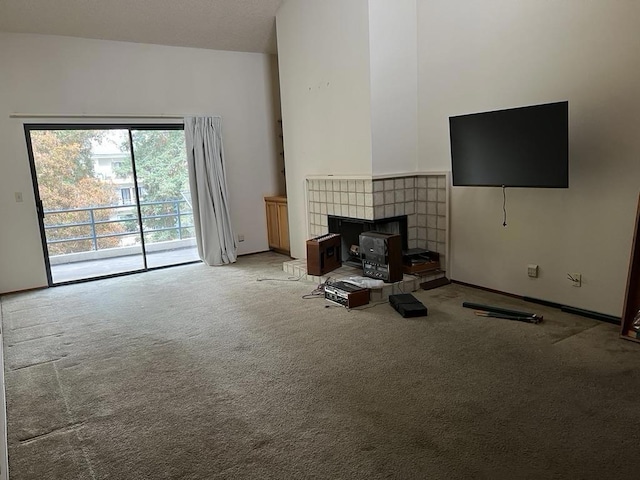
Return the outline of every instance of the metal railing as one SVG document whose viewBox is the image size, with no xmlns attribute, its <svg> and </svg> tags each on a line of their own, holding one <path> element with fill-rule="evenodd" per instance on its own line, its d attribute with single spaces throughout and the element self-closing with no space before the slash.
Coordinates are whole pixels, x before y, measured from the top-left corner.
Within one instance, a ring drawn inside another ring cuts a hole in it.
<svg viewBox="0 0 640 480">
<path fill-rule="evenodd" d="M 44 210 L 45 220 L 49 216 L 59 214 L 88 212 L 86 221 L 60 223 L 45 225 L 45 231 L 53 231 L 86 226 L 90 226 L 90 235 L 83 235 L 50 239 L 47 234 L 47 246 L 58 244 L 90 240 L 92 244 L 92 250 L 100 250 L 98 239 L 140 235 L 141 233 L 137 218 L 137 211 L 128 218 L 123 218 L 102 220 L 97 218 L 96 212 L 110 210 L 125 209 L 129 210 L 137 208 L 135 204 L 128 205 L 110 205 L 81 208 L 49 210 Z M 193 226 L 193 215 L 189 203 L 184 199 L 150 202 L 140 202 L 141 212 L 145 207 L 154 206 L 173 205 L 172 212 L 148 215 L 142 215 L 142 232 L 145 236 L 145 243 L 154 243 L 147 240 L 149 234 L 167 231 L 176 231 L 178 238 L 172 240 L 181 240 L 187 238 L 193 238 L 194 234 L 188 232 Z M 135 222 L 135 230 L 130 231 L 106 233 L 102 234 L 98 233 L 96 227 L 101 225 L 116 224 L 125 224 Z M 154 228 L 145 227 L 145 221 L 172 217 L 176 219 L 173 226 Z M 181 208 L 181 204 L 187 204 L 187 208 Z M 192 221 L 188 221 L 185 217 L 189 217 Z"/>
</svg>

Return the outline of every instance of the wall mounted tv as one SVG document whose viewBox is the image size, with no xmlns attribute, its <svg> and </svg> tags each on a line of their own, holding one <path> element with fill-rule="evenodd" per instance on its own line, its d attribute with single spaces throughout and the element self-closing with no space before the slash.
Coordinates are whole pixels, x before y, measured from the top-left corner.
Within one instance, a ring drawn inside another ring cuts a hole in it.
<svg viewBox="0 0 640 480">
<path fill-rule="evenodd" d="M 453 182 L 453 186 L 494 186 L 519 187 L 568 188 L 568 101 L 501 110 L 449 117 Z"/>
</svg>

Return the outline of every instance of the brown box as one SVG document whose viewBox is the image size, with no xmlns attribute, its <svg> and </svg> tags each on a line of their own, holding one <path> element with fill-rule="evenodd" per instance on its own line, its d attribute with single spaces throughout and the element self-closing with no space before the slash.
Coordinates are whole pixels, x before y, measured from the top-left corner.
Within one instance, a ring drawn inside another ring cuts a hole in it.
<svg viewBox="0 0 640 480">
<path fill-rule="evenodd" d="M 342 265 L 341 254 L 341 235 L 329 233 L 306 241 L 307 261 L 307 274 L 316 276 L 320 276 L 338 268 Z"/>
</svg>

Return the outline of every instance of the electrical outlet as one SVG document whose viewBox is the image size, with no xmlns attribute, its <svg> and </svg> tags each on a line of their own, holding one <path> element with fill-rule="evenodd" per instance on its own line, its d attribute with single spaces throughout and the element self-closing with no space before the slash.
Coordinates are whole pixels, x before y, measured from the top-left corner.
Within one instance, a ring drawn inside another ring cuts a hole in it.
<svg viewBox="0 0 640 480">
<path fill-rule="evenodd" d="M 527 272 L 529 277 L 533 278 L 537 278 L 538 276 L 538 265 L 533 264 L 529 264 L 527 267 Z"/>
<path fill-rule="evenodd" d="M 23 202 L 23 196 L 22 192 L 15 192 L 15 202 L 19 203 Z"/>
<path fill-rule="evenodd" d="M 238 242 L 244 242 L 245 238 L 244 234 L 238 234 Z"/>
<path fill-rule="evenodd" d="M 581 281 L 582 281 L 580 273 L 567 273 L 567 279 L 572 282 L 572 286 L 577 287 L 581 287 Z"/>
</svg>

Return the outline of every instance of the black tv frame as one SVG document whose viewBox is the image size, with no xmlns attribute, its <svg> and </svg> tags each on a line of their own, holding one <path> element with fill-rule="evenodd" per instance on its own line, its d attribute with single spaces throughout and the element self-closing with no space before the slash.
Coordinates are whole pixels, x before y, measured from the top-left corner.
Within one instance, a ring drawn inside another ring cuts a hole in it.
<svg viewBox="0 0 640 480">
<path fill-rule="evenodd" d="M 454 116 L 449 117 L 453 186 L 484 186 L 538 188 L 569 188 L 569 176 L 568 101 L 557 102 Z"/>
</svg>

